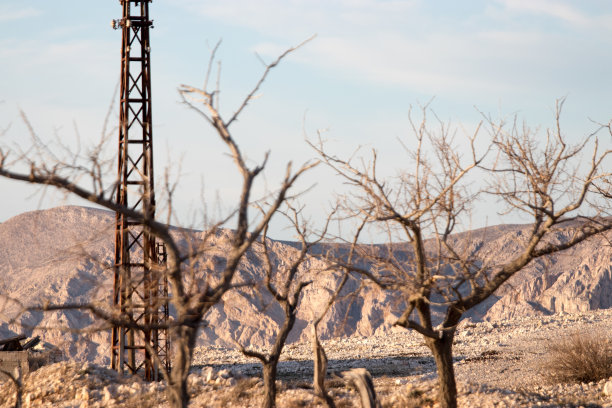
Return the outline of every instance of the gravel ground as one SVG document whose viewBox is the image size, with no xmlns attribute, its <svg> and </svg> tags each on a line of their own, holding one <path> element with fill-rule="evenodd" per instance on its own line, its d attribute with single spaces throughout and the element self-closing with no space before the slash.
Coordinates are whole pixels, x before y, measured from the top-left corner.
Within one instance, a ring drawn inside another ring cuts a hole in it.
<svg viewBox="0 0 612 408">
<path fill-rule="evenodd" d="M 612 332 L 612 309 L 574 314 L 559 314 L 548 316 L 523 317 L 501 322 L 472 323 L 468 321 L 461 324 L 456 337 L 454 351 L 460 406 L 473 407 L 557 406 L 578 407 L 612 407 L 612 396 L 605 395 L 603 388 L 610 379 L 588 384 L 550 384 L 541 366 L 546 354 L 546 346 L 551 342 L 575 332 L 590 333 L 598 332 L 609 336 Z M 392 401 L 395 394 L 422 394 L 435 401 L 436 373 L 434 361 L 420 336 L 414 332 L 399 329 L 385 336 L 355 337 L 322 341 L 329 360 L 328 372 L 341 372 L 351 368 L 366 367 L 372 375 L 378 392 Z M 197 348 L 194 363 L 219 369 L 229 369 L 238 374 L 251 376 L 260 374 L 260 366 L 252 360 L 247 360 L 237 351 L 220 348 Z M 306 381 L 313 375 L 310 344 L 293 344 L 286 347 L 279 369 L 280 379 L 286 381 Z"/>
<path fill-rule="evenodd" d="M 591 333 L 600 332 L 609 336 L 612 331 L 612 309 L 594 312 L 523 318 L 494 323 L 461 323 L 454 348 L 460 407 L 612 407 L 612 378 L 595 383 L 555 384 L 548 382 L 541 368 L 548 343 L 574 332 Z M 432 357 L 418 334 L 398 329 L 385 336 L 355 337 L 323 341 L 329 360 L 328 388 L 339 407 L 359 406 L 356 393 L 333 374 L 357 367 L 366 367 L 373 376 L 377 394 L 384 407 L 403 407 L 436 406 L 436 372 Z M 147 384 L 134 377 L 122 376 L 105 368 L 87 363 L 61 362 L 38 369 L 24 378 L 23 397 L 24 407 L 167 407 L 163 383 Z M 194 354 L 195 366 L 190 379 L 191 407 L 256 407 L 261 401 L 260 364 L 244 357 L 238 351 L 217 347 L 199 347 Z M 311 391 L 312 366 L 310 344 L 299 343 L 286 346 L 279 369 L 279 407 L 322 406 L 321 402 Z M 13 407 L 15 402 L 15 387 L 10 381 L 0 382 L 0 407 Z"/>
</svg>

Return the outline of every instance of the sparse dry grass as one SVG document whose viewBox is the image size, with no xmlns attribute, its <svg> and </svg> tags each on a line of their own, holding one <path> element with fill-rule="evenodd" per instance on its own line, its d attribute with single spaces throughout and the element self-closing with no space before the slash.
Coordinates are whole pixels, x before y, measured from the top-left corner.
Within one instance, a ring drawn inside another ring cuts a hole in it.
<svg viewBox="0 0 612 408">
<path fill-rule="evenodd" d="M 422 390 L 413 386 L 409 385 L 402 388 L 402 392 L 396 392 L 390 395 L 381 398 L 381 404 L 383 408 L 419 408 L 430 407 L 434 405 L 434 401 Z"/>
<path fill-rule="evenodd" d="M 593 381 L 598 381 L 612 376 L 612 337 L 606 336 L 600 333 L 592 333 L 576 332 L 564 338 L 550 343 L 547 347 L 547 355 L 543 367 L 545 376 L 555 383 L 581 382 L 586 383 Z"/>
<path fill-rule="evenodd" d="M 219 392 L 220 395 L 219 406 L 244 406 L 251 399 L 261 394 L 261 388 L 257 378 L 245 378 L 237 381 L 236 385 L 228 389 L 225 388 Z"/>
</svg>

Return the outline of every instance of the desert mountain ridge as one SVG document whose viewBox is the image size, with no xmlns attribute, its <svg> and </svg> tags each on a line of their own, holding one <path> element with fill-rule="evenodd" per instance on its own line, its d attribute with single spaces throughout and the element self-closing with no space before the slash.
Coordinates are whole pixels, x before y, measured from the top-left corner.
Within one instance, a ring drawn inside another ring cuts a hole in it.
<svg viewBox="0 0 612 408">
<path fill-rule="evenodd" d="M 108 211 L 76 206 L 66 206 L 20 214 L 0 224 L 0 338 L 24 332 L 29 335 L 40 335 L 44 341 L 58 345 L 70 358 L 108 364 L 109 330 L 93 330 L 80 334 L 77 330 L 98 325 L 87 313 L 74 310 L 58 311 L 50 313 L 18 313 L 21 305 L 7 299 L 15 299 L 26 305 L 48 300 L 54 303 L 69 302 L 84 302 L 94 299 L 111 302 L 112 281 L 114 214 Z M 535 261 L 514 277 L 492 297 L 472 311 L 468 317 L 474 320 L 497 321 L 518 316 L 545 315 L 561 312 L 577 312 L 612 308 L 612 248 L 605 239 L 595 238 L 549 258 Z M 277 327 L 282 323 L 282 312 L 264 297 L 241 293 L 229 293 L 206 317 L 207 324 L 201 331 L 198 344 L 234 347 L 237 343 L 259 347 L 270 343 Z M 367 285 L 357 297 L 334 305 L 322 323 L 322 338 L 380 335 L 391 331 L 398 312 L 393 306 L 398 300 Z M 509 254 L 519 249 L 523 225 L 500 225 L 471 232 L 472 246 L 483 254 Z M 289 338 L 289 342 L 307 339 L 307 324 L 326 302 L 338 278 L 330 274 L 319 279 L 305 290 L 295 327 Z M 236 279 L 246 281 L 262 278 L 263 255 L 252 250 L 245 256 Z M 215 246 L 208 260 L 201 261 L 209 267 L 222 263 L 224 249 L 230 232 L 222 232 L 213 238 Z M 270 248 L 273 261 L 280 264 L 296 250 L 290 242 L 271 241 Z M 202 231 L 176 229 L 184 243 L 202 238 Z M 307 274 L 320 268 L 315 258 L 303 265 L 300 273 Z M 359 282 L 353 282 L 346 291 L 356 290 Z"/>
</svg>

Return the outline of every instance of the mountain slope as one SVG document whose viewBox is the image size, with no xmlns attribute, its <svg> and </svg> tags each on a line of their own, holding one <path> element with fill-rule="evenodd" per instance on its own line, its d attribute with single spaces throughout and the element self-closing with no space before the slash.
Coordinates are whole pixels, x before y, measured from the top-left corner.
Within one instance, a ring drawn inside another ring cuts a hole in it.
<svg viewBox="0 0 612 408">
<path fill-rule="evenodd" d="M 70 206 L 21 214 L 0 225 L 0 337 L 21 333 L 41 335 L 44 341 L 58 345 L 72 358 L 108 363 L 109 334 L 107 330 L 78 333 L 78 329 L 97 324 L 88 314 L 74 310 L 49 313 L 20 313 L 21 306 L 11 298 L 25 305 L 48 301 L 54 303 L 78 303 L 94 299 L 109 303 L 112 292 L 113 234 L 114 214 L 101 210 Z M 469 314 L 473 320 L 498 320 L 516 316 L 593 310 L 612 307 L 612 248 L 602 239 L 593 239 L 574 248 L 546 259 L 533 262 L 493 296 Z M 199 343 L 234 346 L 236 341 L 244 345 L 263 346 L 270 343 L 277 328 L 282 322 L 282 312 L 269 295 L 260 291 L 229 293 L 206 317 L 208 325 L 202 328 Z M 347 299 L 332 308 L 322 324 L 322 337 L 382 334 L 390 330 L 397 313 L 393 307 L 398 300 L 367 285 L 358 296 Z M 458 235 L 454 239 L 467 241 L 470 236 L 470 249 L 483 258 L 509 256 L 520 247 L 524 225 L 494 226 Z M 305 339 L 309 331 L 304 331 L 312 317 L 321 311 L 339 278 L 328 273 L 318 275 L 315 283 L 305 290 L 296 326 L 288 340 Z M 193 266 L 195 271 L 219 271 L 223 265 L 223 258 L 231 232 L 222 229 L 211 241 L 207 257 L 197 260 Z M 245 256 L 235 282 L 262 282 L 264 258 L 257 246 Z M 278 241 L 270 241 L 271 254 L 275 265 L 283 265 L 295 252 L 294 244 Z M 202 240 L 203 232 L 177 229 L 173 232 L 185 246 Z M 298 275 L 310 280 L 324 265 L 314 258 L 303 264 Z M 361 283 L 353 280 L 345 292 L 354 292 Z M 554 239 L 568 239 L 560 235 Z"/>
</svg>

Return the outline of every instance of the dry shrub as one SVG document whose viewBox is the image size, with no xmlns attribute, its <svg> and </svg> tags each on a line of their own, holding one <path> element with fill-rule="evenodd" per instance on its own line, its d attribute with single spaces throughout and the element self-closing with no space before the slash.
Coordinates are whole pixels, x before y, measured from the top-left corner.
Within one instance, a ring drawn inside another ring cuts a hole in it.
<svg viewBox="0 0 612 408">
<path fill-rule="evenodd" d="M 333 378 L 325 381 L 325 385 L 327 389 L 338 388 L 346 388 L 346 383 L 344 379 L 338 378 Z"/>
<path fill-rule="evenodd" d="M 434 406 L 434 401 L 426 395 L 421 393 L 402 393 L 395 395 L 382 398 L 382 408 L 419 408 L 430 407 Z"/>
<path fill-rule="evenodd" d="M 383 408 L 422 408 L 434 406 L 434 402 L 425 390 L 424 390 L 409 383 L 401 387 L 394 387 L 393 391 L 390 394 L 381 396 L 381 404 Z"/>
<path fill-rule="evenodd" d="M 30 351 L 28 354 L 28 361 L 30 372 L 34 371 L 38 369 L 43 366 L 53 364 L 65 360 L 65 357 L 61 350 L 57 348 L 52 348 L 52 349 L 41 351 Z"/>
<path fill-rule="evenodd" d="M 259 379 L 254 377 L 248 377 L 239 379 L 232 389 L 231 395 L 237 400 L 239 400 L 247 398 L 258 389 L 258 385 L 260 384 Z"/>
<path fill-rule="evenodd" d="M 119 405 L 123 408 L 156 408 L 160 406 L 162 401 L 166 400 L 166 396 L 161 393 L 148 392 L 150 393 L 141 394 L 131 397 L 124 401 L 119 402 Z M 81 406 L 89 406 L 86 404 L 82 404 Z"/>
<path fill-rule="evenodd" d="M 552 343 L 547 346 L 547 355 L 543 367 L 545 375 L 555 383 L 580 382 L 585 383 L 605 379 L 612 376 L 612 338 L 598 333 L 588 333 L 576 332 L 571 335 Z"/>
</svg>

